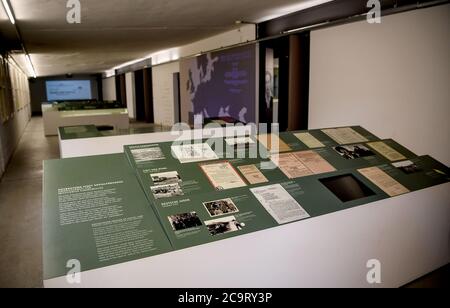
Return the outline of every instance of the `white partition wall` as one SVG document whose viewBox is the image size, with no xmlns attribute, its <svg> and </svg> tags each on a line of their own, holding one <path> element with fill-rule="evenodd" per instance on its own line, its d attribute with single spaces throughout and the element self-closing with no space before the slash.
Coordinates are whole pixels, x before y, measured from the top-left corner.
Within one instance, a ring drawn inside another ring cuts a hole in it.
<svg viewBox="0 0 450 308">
<path fill-rule="evenodd" d="M 112 101 L 117 100 L 116 93 L 115 77 L 108 77 L 110 78 L 103 79 L 102 82 L 103 96 L 104 100 L 108 101 Z"/>
<path fill-rule="evenodd" d="M 169 126 L 175 125 L 174 96 L 174 92 L 173 73 L 179 72 L 180 67 L 178 62 L 172 62 L 170 63 L 156 66 L 152 68 L 153 91 L 154 109 L 154 123 Z"/>
<path fill-rule="evenodd" d="M 393 138 L 419 155 L 427 153 L 446 164 L 450 165 L 450 122 L 448 118 L 450 114 L 450 94 L 448 81 L 450 77 L 450 5 L 445 5 L 382 17 L 382 24 L 369 24 L 364 21 L 311 32 L 311 71 L 309 129 L 313 128 L 360 124 L 381 138 Z"/>
<path fill-rule="evenodd" d="M 136 118 L 136 104 L 135 85 L 135 81 L 134 72 L 129 72 L 131 73 L 126 73 L 126 86 L 127 106 L 129 116 L 132 120 Z"/>
</svg>

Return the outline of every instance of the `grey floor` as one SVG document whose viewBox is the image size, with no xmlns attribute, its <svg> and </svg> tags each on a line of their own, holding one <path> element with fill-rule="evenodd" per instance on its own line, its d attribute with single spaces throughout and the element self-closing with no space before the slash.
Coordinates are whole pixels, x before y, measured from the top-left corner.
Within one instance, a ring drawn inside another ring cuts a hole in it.
<svg viewBox="0 0 450 308">
<path fill-rule="evenodd" d="M 0 287 L 42 287 L 42 220 L 41 216 L 42 194 L 42 176 L 43 172 L 42 165 L 43 160 L 59 158 L 58 137 L 44 138 L 42 118 L 32 118 L 28 125 L 0 183 L 0 283 Z"/>
<path fill-rule="evenodd" d="M 0 182 L 0 287 L 42 287 L 42 176 L 43 172 L 42 165 L 43 160 L 60 158 L 57 137 L 44 138 L 42 121 L 41 117 L 33 117 L 26 129 L 3 177 Z M 410 284 L 406 287 L 438 287 L 447 286 L 450 278 L 448 266 Z M 142 124 L 134 123 L 133 126 L 142 126 Z"/>
</svg>

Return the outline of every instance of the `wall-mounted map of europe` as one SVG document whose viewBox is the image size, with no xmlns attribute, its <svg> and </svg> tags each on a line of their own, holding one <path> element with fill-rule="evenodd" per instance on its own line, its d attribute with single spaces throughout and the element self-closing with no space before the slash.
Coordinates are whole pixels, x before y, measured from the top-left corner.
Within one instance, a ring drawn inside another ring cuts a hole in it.
<svg viewBox="0 0 450 308">
<path fill-rule="evenodd" d="M 256 65 L 255 61 L 255 45 L 240 47 L 222 51 L 209 53 L 193 58 L 182 61 L 180 73 L 181 107 L 182 121 L 192 124 L 194 117 L 200 117 L 204 119 L 219 118 L 230 118 L 245 123 L 255 122 L 255 99 L 256 95 L 255 74 Z"/>
</svg>

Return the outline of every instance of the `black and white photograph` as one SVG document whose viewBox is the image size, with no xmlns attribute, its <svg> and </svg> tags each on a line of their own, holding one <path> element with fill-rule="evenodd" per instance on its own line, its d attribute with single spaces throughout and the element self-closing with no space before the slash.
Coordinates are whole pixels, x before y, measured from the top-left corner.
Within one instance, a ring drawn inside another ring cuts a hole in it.
<svg viewBox="0 0 450 308">
<path fill-rule="evenodd" d="M 168 217 L 169 221 L 171 224 L 174 231 L 179 231 L 198 227 L 202 226 L 202 223 L 196 212 L 188 212 L 190 213 L 186 213 L 174 215 Z"/>
<path fill-rule="evenodd" d="M 365 146 L 361 144 L 357 144 L 359 145 L 354 145 L 338 146 L 333 148 L 340 156 L 346 159 L 356 159 L 366 157 L 375 156 L 375 153 Z"/>
<path fill-rule="evenodd" d="M 152 174 L 150 175 L 154 185 L 156 186 L 173 184 L 181 183 L 182 181 L 180 176 L 177 171 L 171 171 L 173 172 L 168 172 Z"/>
<path fill-rule="evenodd" d="M 136 163 L 142 163 L 150 161 L 160 160 L 165 159 L 165 157 L 160 147 L 149 147 L 151 148 L 135 149 L 131 150 L 131 152 Z"/>
<path fill-rule="evenodd" d="M 177 184 L 173 184 L 154 186 L 150 187 L 155 199 L 160 199 L 173 197 L 178 196 L 183 196 L 184 194 L 180 184 L 176 183 Z"/>
<path fill-rule="evenodd" d="M 205 220 L 205 225 L 207 226 L 209 233 L 213 236 L 234 232 L 242 230 L 245 226 L 245 224 L 238 221 L 235 217 L 236 216 L 230 216 L 226 217 L 220 218 L 214 220 L 206 221 Z"/>
<path fill-rule="evenodd" d="M 207 210 L 210 216 L 213 217 L 239 212 L 238 208 L 236 206 L 232 200 L 232 199 L 228 198 L 227 199 L 223 199 L 214 201 L 204 202 L 203 204 Z"/>
<path fill-rule="evenodd" d="M 399 162 L 391 164 L 396 168 L 399 169 L 405 173 L 406 174 L 411 174 L 416 173 L 422 171 L 414 162 L 410 161 L 402 161 L 404 162 Z"/>
</svg>

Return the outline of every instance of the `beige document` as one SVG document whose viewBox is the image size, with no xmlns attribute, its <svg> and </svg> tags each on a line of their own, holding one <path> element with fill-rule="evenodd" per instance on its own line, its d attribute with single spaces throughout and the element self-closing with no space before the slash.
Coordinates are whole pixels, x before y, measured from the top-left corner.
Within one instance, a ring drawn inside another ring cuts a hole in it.
<svg viewBox="0 0 450 308">
<path fill-rule="evenodd" d="M 300 204 L 290 195 L 288 191 L 279 184 L 273 185 L 249 189 L 271 216 L 276 220 L 278 224 L 283 224 L 311 217 Z"/>
<path fill-rule="evenodd" d="M 296 137 L 309 148 L 319 148 L 324 147 L 326 146 L 322 143 L 316 138 L 309 133 L 297 133 L 293 135 Z"/>
<path fill-rule="evenodd" d="M 285 142 L 280 139 L 278 135 L 272 134 L 262 134 L 257 136 L 260 143 L 264 145 L 268 151 L 272 153 L 276 153 L 281 152 L 279 153 L 290 151 L 291 149 Z"/>
<path fill-rule="evenodd" d="M 224 190 L 241 187 L 247 186 L 243 179 L 239 175 L 229 162 L 218 162 L 220 163 L 206 164 L 200 166 L 216 190 Z"/>
<path fill-rule="evenodd" d="M 392 197 L 404 194 L 409 192 L 409 190 L 379 168 L 377 167 L 372 167 L 368 168 L 358 170 L 358 171 L 387 194 Z"/>
<path fill-rule="evenodd" d="M 243 174 L 246 179 L 251 185 L 256 184 L 264 183 L 268 182 L 268 180 L 257 167 L 256 165 L 247 165 L 245 166 L 240 166 L 238 167 L 239 171 Z"/>
<path fill-rule="evenodd" d="M 368 140 L 360 134 L 356 132 L 356 131 L 349 127 L 345 128 L 327 129 L 321 130 L 340 145 L 346 144 L 349 144 L 367 142 Z"/>
<path fill-rule="evenodd" d="M 284 154 L 278 154 L 272 155 L 271 159 L 286 176 L 291 179 L 312 175 L 314 173 L 310 170 L 302 163 L 291 153 L 286 153 Z"/>
<path fill-rule="evenodd" d="M 317 153 L 313 151 L 303 151 L 299 152 L 291 153 L 311 171 L 315 174 L 318 174 L 332 172 L 336 171 L 336 169 L 329 163 Z"/>
<path fill-rule="evenodd" d="M 406 157 L 383 142 L 379 141 L 380 142 L 375 142 L 369 143 L 367 144 L 379 153 L 391 161 L 395 161 L 402 160 L 406 159 Z"/>
</svg>

